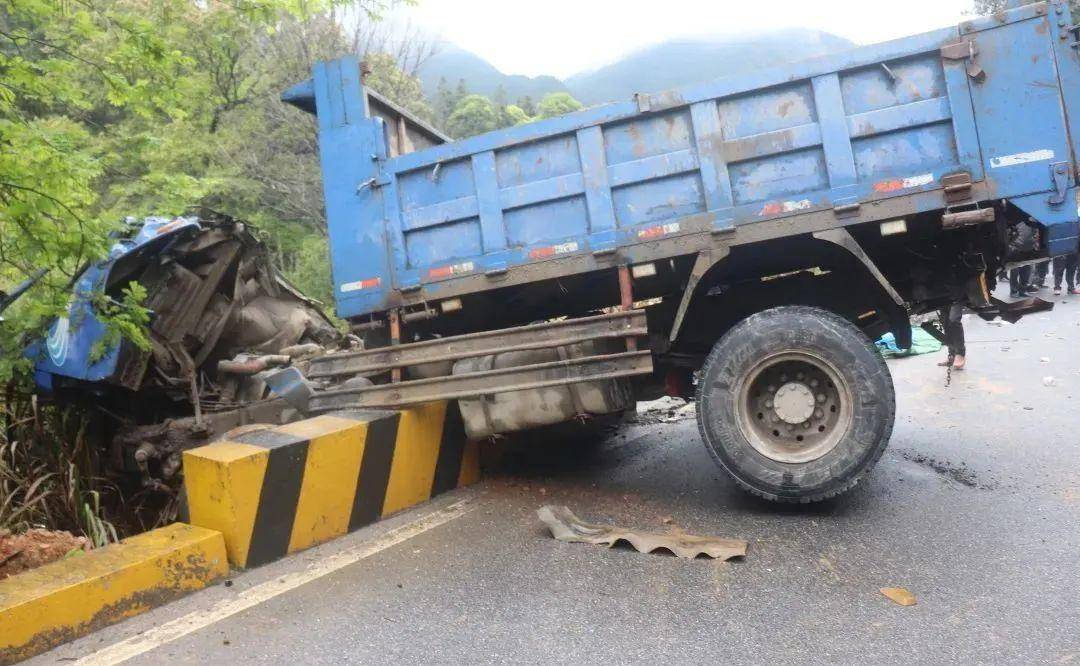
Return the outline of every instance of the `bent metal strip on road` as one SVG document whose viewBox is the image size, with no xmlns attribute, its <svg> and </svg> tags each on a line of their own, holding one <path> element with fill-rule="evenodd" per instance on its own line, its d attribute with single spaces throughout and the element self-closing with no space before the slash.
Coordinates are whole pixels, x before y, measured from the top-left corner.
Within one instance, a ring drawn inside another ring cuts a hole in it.
<svg viewBox="0 0 1080 666">
<path fill-rule="evenodd" d="M 353 564 L 463 516 L 473 509 L 472 500 L 464 499 L 392 530 L 370 542 L 359 544 L 315 562 L 303 570 L 283 575 L 240 592 L 233 598 L 221 601 L 208 609 L 195 611 L 155 627 L 141 634 L 119 642 L 79 659 L 76 663 L 85 666 L 95 666 L 120 663 L 181 638 L 331 573 Z"/>
</svg>

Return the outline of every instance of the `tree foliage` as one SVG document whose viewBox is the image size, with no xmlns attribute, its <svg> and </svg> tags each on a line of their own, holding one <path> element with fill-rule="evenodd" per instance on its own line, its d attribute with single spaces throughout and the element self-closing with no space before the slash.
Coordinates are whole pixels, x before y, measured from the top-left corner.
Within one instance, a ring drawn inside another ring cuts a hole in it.
<svg viewBox="0 0 1080 666">
<path fill-rule="evenodd" d="M 562 92 L 550 93 L 542 98 L 537 107 L 537 117 L 541 119 L 551 118 L 573 112 L 582 109 L 583 105 L 568 93 Z"/>
<path fill-rule="evenodd" d="M 464 97 L 456 106 L 446 123 L 446 129 L 450 136 L 456 138 L 462 138 L 494 130 L 499 127 L 499 114 L 492 102 L 487 97 L 476 94 L 471 94 Z"/>
<path fill-rule="evenodd" d="M 339 0 L 240 0 L 201 3 L 179 0 L 0 0 L 0 290 L 19 282 L 39 267 L 51 268 L 44 280 L 7 312 L 0 328 L 0 382 L 27 365 L 19 353 L 28 335 L 36 334 L 66 307 L 76 275 L 90 263 L 104 257 L 111 243 L 109 236 L 129 216 L 178 214 L 192 205 L 206 205 L 248 219 L 265 230 L 282 264 L 316 295 L 329 295 L 325 242 L 316 254 L 325 231 L 314 122 L 310 117 L 279 102 L 280 91 L 309 75 L 314 61 L 360 51 L 370 66 L 369 85 L 424 119 L 435 118 L 413 74 L 427 50 L 395 47 L 395 56 L 376 53 L 391 42 L 370 27 L 384 0 L 353 1 L 348 29 L 334 16 Z M 136 330 L 138 299 L 128 295 L 122 302 L 103 304 L 98 312 L 126 334 Z M 404 73 L 394 58 L 406 59 L 414 72 Z"/>
</svg>

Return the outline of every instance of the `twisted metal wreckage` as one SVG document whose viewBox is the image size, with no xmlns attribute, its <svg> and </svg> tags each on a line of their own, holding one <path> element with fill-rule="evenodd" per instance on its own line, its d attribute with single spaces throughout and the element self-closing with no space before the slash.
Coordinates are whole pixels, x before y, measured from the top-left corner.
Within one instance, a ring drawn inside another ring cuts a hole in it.
<svg viewBox="0 0 1080 666">
<path fill-rule="evenodd" d="M 357 345 L 357 338 L 340 333 L 315 302 L 290 285 L 272 265 L 267 247 L 255 237 L 247 223 L 204 209 L 193 217 L 143 219 L 133 237 L 116 242 L 107 260 L 88 269 L 78 280 L 67 314 L 53 323 L 46 338 L 28 347 L 28 355 L 34 360 L 36 389 L 57 401 L 89 404 L 107 416 L 110 467 L 139 475 L 144 486 L 164 489 L 180 468 L 182 451 L 209 441 L 232 429 L 252 423 L 285 423 L 300 416 L 284 400 L 271 396 L 263 377 L 265 371 L 294 364 L 303 367 L 307 360 L 328 350 Z M 98 317 L 94 305 L 104 295 L 115 300 L 131 282 L 139 282 L 147 291 L 146 305 L 152 316 L 148 332 L 150 349 L 142 350 L 129 340 L 116 340 Z"/>
</svg>

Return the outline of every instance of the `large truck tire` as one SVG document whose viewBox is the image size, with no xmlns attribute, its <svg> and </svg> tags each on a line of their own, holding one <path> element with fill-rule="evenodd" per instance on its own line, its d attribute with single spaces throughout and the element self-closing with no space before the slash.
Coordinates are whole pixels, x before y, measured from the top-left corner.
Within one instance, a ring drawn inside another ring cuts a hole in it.
<svg viewBox="0 0 1080 666">
<path fill-rule="evenodd" d="M 697 418 L 702 439 L 716 463 L 744 489 L 768 500 L 793 503 L 810 503 L 836 496 L 854 487 L 882 456 L 891 434 L 895 413 L 895 393 L 886 362 L 863 333 L 845 319 L 820 308 L 784 305 L 752 315 L 729 330 L 715 345 L 702 367 L 697 394 Z"/>
</svg>

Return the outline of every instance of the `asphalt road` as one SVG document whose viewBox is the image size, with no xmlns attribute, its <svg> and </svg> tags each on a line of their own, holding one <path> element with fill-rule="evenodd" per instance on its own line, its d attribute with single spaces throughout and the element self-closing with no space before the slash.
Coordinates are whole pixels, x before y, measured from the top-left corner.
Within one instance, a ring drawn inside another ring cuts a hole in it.
<svg viewBox="0 0 1080 666">
<path fill-rule="evenodd" d="M 1051 313 L 1030 317 L 1014 326 L 992 326 L 968 319 L 969 366 L 945 388 L 940 354 L 890 361 L 897 387 L 898 417 L 891 447 L 867 481 L 839 500 L 809 507 L 779 507 L 746 496 L 718 472 L 705 452 L 692 418 L 627 425 L 602 442 L 554 438 L 528 453 L 509 453 L 500 474 L 335 542 L 258 570 L 41 656 L 38 664 L 83 657 L 87 663 L 114 663 L 125 656 L 138 664 L 259 663 L 662 662 L 737 662 L 1080 663 L 1080 297 L 1071 297 Z M 584 518 L 655 530 L 675 525 L 689 532 L 743 538 L 751 544 L 744 561 L 688 560 L 551 540 L 534 513 L 546 503 L 566 504 Z M 917 595 L 917 606 L 899 607 L 877 591 L 886 586 L 903 586 Z"/>
</svg>

